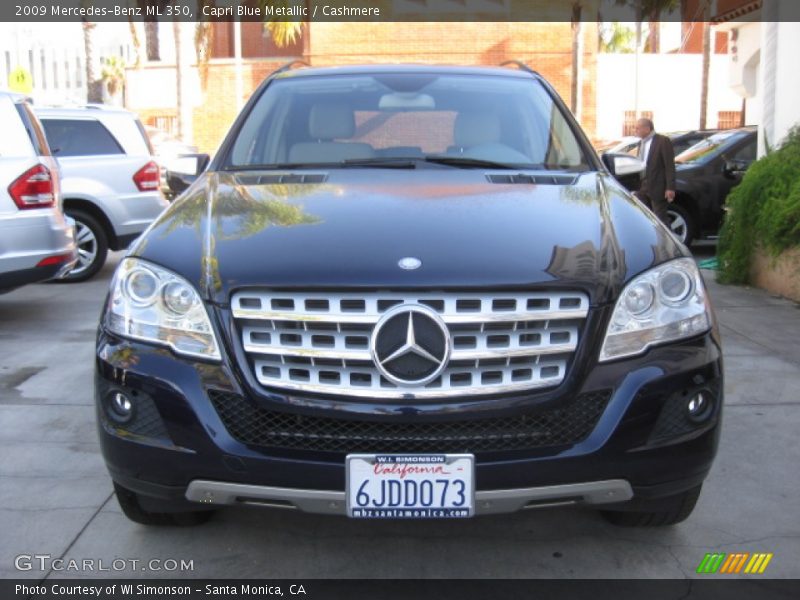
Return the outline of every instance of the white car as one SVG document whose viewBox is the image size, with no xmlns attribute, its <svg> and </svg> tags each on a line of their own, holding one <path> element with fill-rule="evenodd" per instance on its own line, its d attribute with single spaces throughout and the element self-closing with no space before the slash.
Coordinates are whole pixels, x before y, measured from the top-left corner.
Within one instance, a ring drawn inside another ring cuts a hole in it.
<svg viewBox="0 0 800 600">
<path fill-rule="evenodd" d="M 597 150 L 601 153 L 620 154 L 628 154 L 632 156 L 636 156 L 641 139 L 636 136 L 624 136 L 623 138 L 598 146 Z"/>
<path fill-rule="evenodd" d="M 51 153 L 38 121 L 25 97 L 18 94 L 0 91 L 0 182 L 0 293 L 9 291 L 26 284 L 60 277 L 69 272 L 77 260 L 73 221 L 66 218 L 62 211 L 59 187 L 58 166 Z"/>
<path fill-rule="evenodd" d="M 168 204 L 160 189 L 160 169 L 153 157 L 152 149 L 142 124 L 134 113 L 123 110 L 94 106 L 73 108 L 36 108 L 54 155 L 60 163 L 65 212 L 76 221 L 79 258 L 76 266 L 64 280 L 81 281 L 91 278 L 104 265 L 108 250 L 123 250 L 146 229 Z"/>
</svg>

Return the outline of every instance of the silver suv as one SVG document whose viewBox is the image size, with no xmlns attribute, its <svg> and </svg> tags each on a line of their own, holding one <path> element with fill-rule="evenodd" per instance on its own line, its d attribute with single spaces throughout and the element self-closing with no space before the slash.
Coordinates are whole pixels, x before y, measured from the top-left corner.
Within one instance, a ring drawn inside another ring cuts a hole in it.
<svg viewBox="0 0 800 600">
<path fill-rule="evenodd" d="M 76 108 L 35 108 L 54 154 L 60 162 L 65 213 L 76 220 L 79 262 L 64 280 L 79 281 L 89 279 L 103 266 L 109 249 L 120 250 L 125 248 L 146 229 L 168 204 L 160 190 L 160 170 L 152 155 L 152 148 L 142 125 L 135 114 L 124 110 L 91 106 Z"/>
<path fill-rule="evenodd" d="M 76 261 L 76 248 L 74 236 L 74 223 L 65 217 L 60 203 L 58 170 L 38 121 L 24 96 L 0 91 L 0 184 L 0 294 L 26 284 L 62 276 L 72 268 Z"/>
</svg>

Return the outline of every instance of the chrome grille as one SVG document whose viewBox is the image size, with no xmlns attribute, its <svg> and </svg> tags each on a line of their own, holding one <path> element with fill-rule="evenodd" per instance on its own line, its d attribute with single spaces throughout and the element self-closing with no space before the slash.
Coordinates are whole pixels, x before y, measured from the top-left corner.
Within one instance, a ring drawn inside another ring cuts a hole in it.
<svg viewBox="0 0 800 600">
<path fill-rule="evenodd" d="M 563 380 L 571 357 L 577 347 L 580 328 L 588 312 L 588 299 L 583 293 L 569 292 L 460 293 L 454 292 L 392 292 L 336 293 L 266 290 L 247 291 L 234 293 L 231 302 L 232 312 L 240 332 L 243 346 L 259 383 L 272 388 L 371 398 L 429 398 L 500 393 L 555 386 Z M 441 375 L 426 385 L 412 386 L 398 385 L 381 376 L 372 359 L 370 340 L 374 326 L 384 313 L 400 305 L 422 305 L 434 311 L 444 322 L 449 330 L 451 351 L 449 362 Z"/>
</svg>

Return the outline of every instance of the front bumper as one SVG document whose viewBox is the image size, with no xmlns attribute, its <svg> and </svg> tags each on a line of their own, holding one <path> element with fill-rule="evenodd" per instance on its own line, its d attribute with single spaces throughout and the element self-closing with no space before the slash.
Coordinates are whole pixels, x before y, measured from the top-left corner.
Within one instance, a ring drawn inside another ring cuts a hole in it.
<svg viewBox="0 0 800 600">
<path fill-rule="evenodd" d="M 467 398 L 441 405 L 411 406 L 373 402 L 344 403 L 319 397 L 275 396 L 251 388 L 236 364 L 209 364 L 176 357 L 168 350 L 124 340 L 100 331 L 97 353 L 96 396 L 101 445 L 112 478 L 123 486 L 152 499 L 198 507 L 204 504 L 257 504 L 333 514 L 344 513 L 345 454 L 298 447 L 268 448 L 236 439 L 209 398 L 210 389 L 238 395 L 257 408 L 294 414 L 297 419 L 313 417 L 382 422 L 450 422 L 455 419 L 501 418 L 532 410 L 555 410 L 576 395 L 608 392 L 608 401 L 589 434 L 571 444 L 476 452 L 476 512 L 481 515 L 558 504 L 599 504 L 651 499 L 677 494 L 700 484 L 708 473 L 717 448 L 722 410 L 722 365 L 718 338 L 715 332 L 667 346 L 652 348 L 644 356 L 578 369 L 558 389 L 478 402 Z M 687 425 L 672 413 L 699 388 L 713 394 L 713 409 L 702 423 Z M 125 426 L 111 421 L 105 407 L 110 393 L 122 391 L 142 406 L 140 422 Z"/>
<path fill-rule="evenodd" d="M 186 490 L 186 498 L 190 501 L 208 505 L 236 505 L 240 504 L 295 509 L 304 512 L 337 515 L 346 515 L 346 499 L 344 491 L 332 491 L 282 488 L 202 480 L 193 480 Z M 544 486 L 533 488 L 477 491 L 475 497 L 475 514 L 480 515 L 515 512 L 524 509 L 583 504 L 596 505 L 622 502 L 632 499 L 633 493 L 630 484 L 623 480 L 610 480 L 584 483 Z"/>
</svg>

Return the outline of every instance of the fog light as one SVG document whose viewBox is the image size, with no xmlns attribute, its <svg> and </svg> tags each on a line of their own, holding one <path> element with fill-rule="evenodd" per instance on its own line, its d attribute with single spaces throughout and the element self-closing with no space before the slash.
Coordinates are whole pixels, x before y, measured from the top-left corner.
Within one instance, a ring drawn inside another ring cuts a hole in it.
<svg viewBox="0 0 800 600">
<path fill-rule="evenodd" d="M 704 390 L 699 392 L 692 396 L 686 406 L 689 418 L 694 421 L 700 421 L 705 419 L 710 413 L 711 403 L 708 392 Z"/>
<path fill-rule="evenodd" d="M 118 422 L 123 423 L 127 422 L 133 417 L 134 405 L 131 399 L 121 392 L 116 392 L 112 394 L 110 406 L 112 418 Z"/>
</svg>

